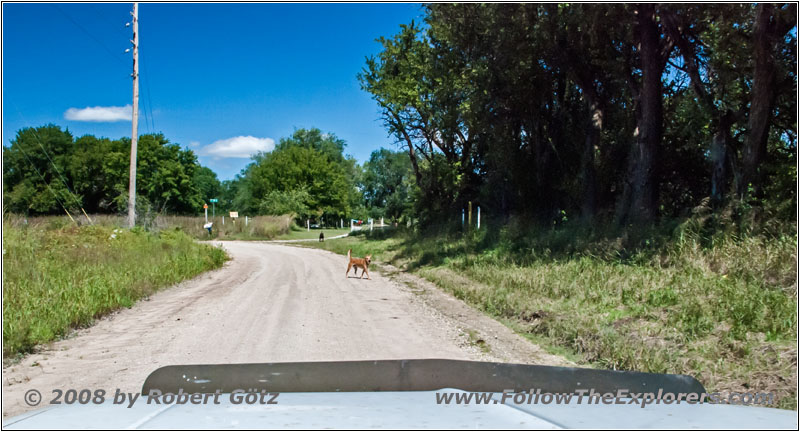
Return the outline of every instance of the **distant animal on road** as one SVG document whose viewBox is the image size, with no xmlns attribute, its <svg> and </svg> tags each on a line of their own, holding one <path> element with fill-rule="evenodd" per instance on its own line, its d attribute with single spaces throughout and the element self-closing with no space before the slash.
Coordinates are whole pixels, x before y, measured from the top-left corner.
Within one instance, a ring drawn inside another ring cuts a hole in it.
<svg viewBox="0 0 800 432">
<path fill-rule="evenodd" d="M 368 279 L 371 279 L 368 272 L 368 268 L 371 261 L 371 254 L 367 255 L 363 258 L 356 258 L 351 256 L 351 248 L 347 253 L 348 260 L 348 264 L 346 273 L 346 277 L 349 277 L 349 272 L 351 268 L 355 268 L 354 273 L 358 276 L 357 272 L 360 267 L 362 270 L 361 279 L 366 272 Z"/>
<path fill-rule="evenodd" d="M 319 238 L 319 242 L 324 242 L 324 234 L 325 233 L 321 232 Z"/>
</svg>

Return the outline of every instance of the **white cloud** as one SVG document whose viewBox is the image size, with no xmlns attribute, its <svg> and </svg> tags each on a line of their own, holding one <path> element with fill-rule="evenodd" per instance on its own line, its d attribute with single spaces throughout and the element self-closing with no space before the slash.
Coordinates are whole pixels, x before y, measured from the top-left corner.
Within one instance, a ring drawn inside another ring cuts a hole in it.
<svg viewBox="0 0 800 432">
<path fill-rule="evenodd" d="M 82 109 L 76 108 L 69 108 L 64 114 L 64 118 L 68 120 L 92 122 L 106 122 L 131 121 L 132 117 L 132 108 L 130 104 L 122 107 L 111 106 L 107 107 L 98 106 L 94 107 L 87 107 Z"/>
<path fill-rule="evenodd" d="M 216 141 L 200 150 L 200 154 L 226 158 L 247 158 L 259 152 L 269 152 L 274 148 L 275 144 L 274 140 L 270 138 L 259 138 L 251 136 L 239 136 Z"/>
</svg>

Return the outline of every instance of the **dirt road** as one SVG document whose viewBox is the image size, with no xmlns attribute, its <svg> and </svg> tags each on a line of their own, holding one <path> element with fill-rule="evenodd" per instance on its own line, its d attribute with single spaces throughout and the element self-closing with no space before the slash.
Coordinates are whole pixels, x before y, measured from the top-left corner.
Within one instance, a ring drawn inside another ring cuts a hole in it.
<svg viewBox="0 0 800 432">
<path fill-rule="evenodd" d="M 158 367 L 174 364 L 243 363 L 291 361 L 440 358 L 519 362 L 542 364 L 565 364 L 564 360 L 544 353 L 503 326 L 434 288 L 410 283 L 406 274 L 396 280 L 375 270 L 371 272 L 372 280 L 345 278 L 345 258 L 325 251 L 259 242 L 220 242 L 233 258 L 222 268 L 160 292 L 128 309 L 122 310 L 67 338 L 44 347 L 39 352 L 3 368 L 3 418 L 31 410 L 22 399 L 28 389 L 38 389 L 47 401 L 53 389 L 99 389 L 138 392 L 147 375 Z"/>
</svg>

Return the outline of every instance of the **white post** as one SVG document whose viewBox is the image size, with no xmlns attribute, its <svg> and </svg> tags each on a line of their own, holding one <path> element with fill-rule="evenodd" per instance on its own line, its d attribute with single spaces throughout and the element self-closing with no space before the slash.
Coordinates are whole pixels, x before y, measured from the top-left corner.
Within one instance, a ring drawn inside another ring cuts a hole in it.
<svg viewBox="0 0 800 432">
<path fill-rule="evenodd" d="M 480 206 L 478 206 L 477 211 L 477 229 L 480 229 Z"/>
<path fill-rule="evenodd" d="M 249 220 L 247 215 L 246 218 L 246 226 L 249 225 Z"/>
<path fill-rule="evenodd" d="M 374 230 L 373 229 L 373 223 L 374 221 L 371 217 L 370 220 L 370 231 Z"/>
<path fill-rule="evenodd" d="M 353 226 L 353 221 L 351 218 L 350 223 L 350 231 L 352 232 L 354 227 Z"/>
<path fill-rule="evenodd" d="M 310 221 L 311 220 L 307 219 L 307 232 L 310 231 Z"/>
<path fill-rule="evenodd" d="M 384 219 L 382 216 L 380 225 L 381 227 L 384 226 Z"/>
<path fill-rule="evenodd" d="M 225 218 L 223 214 L 222 219 L 222 225 L 225 225 Z"/>
<path fill-rule="evenodd" d="M 343 219 L 340 218 L 340 228 L 343 228 Z"/>
<path fill-rule="evenodd" d="M 205 222 L 208 223 L 207 210 L 207 205 L 204 209 L 205 215 Z"/>
</svg>

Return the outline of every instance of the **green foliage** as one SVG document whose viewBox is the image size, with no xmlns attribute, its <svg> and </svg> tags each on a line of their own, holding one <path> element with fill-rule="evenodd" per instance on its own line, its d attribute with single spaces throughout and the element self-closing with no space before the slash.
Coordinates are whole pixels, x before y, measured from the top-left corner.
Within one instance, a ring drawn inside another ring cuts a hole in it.
<svg viewBox="0 0 800 432">
<path fill-rule="evenodd" d="M 299 215 L 309 215 L 309 209 L 307 204 L 311 199 L 310 195 L 304 188 L 284 191 L 275 190 L 268 192 L 261 202 L 259 208 L 261 214 L 274 215 L 290 214 Z"/>
<path fill-rule="evenodd" d="M 326 218 L 333 220 L 350 216 L 360 198 L 355 186 L 358 169 L 355 160 L 342 154 L 346 143 L 332 134 L 324 134 L 318 129 L 299 129 L 290 137 L 282 139 L 272 152 L 256 154 L 253 160 L 233 182 L 229 183 L 232 192 L 225 197 L 242 210 L 267 214 L 284 214 L 290 212 L 301 218 Z"/>
<path fill-rule="evenodd" d="M 195 169 L 193 181 L 197 187 L 200 197 L 203 202 L 208 203 L 210 199 L 214 198 L 219 199 L 223 191 L 222 183 L 217 179 L 217 174 L 207 167 L 200 166 Z"/>
<path fill-rule="evenodd" d="M 140 178 L 137 174 L 137 191 L 143 191 L 143 196 L 157 209 L 167 209 L 179 213 L 197 213 L 202 207 L 203 200 L 197 186 L 194 182 L 194 173 L 198 165 L 197 158 L 191 150 L 184 150 L 177 144 L 170 143 L 162 134 L 140 136 L 138 144 L 137 159 L 137 171 L 143 173 Z"/>
<path fill-rule="evenodd" d="M 129 174 L 130 142 L 128 138 L 113 140 L 87 135 L 74 139 L 69 132 L 53 124 L 35 128 L 25 128 L 19 131 L 9 147 L 3 147 L 4 167 L 4 206 L 9 211 L 27 214 L 63 214 L 65 210 L 80 213 L 82 208 L 89 213 L 107 212 L 126 212 Z M 137 153 L 137 213 L 155 212 L 196 213 L 202 208 L 203 194 L 215 193 L 219 187 L 216 175 L 207 168 L 200 167 L 193 152 L 169 141 L 162 134 L 140 135 Z"/>
<path fill-rule="evenodd" d="M 70 151 L 73 147 L 73 138 L 69 131 L 63 131 L 57 126 L 51 124 L 38 128 L 25 128 L 19 131 L 9 147 L 3 146 L 4 208 L 12 211 L 38 213 L 64 212 L 63 207 L 71 208 L 80 202 L 81 198 L 70 193 L 61 179 L 65 173 Z"/>
<path fill-rule="evenodd" d="M 370 213 L 370 217 L 377 218 L 385 217 L 388 221 L 399 221 L 408 219 L 412 217 L 411 212 L 413 204 L 412 199 L 413 194 L 416 193 L 412 169 L 408 157 L 405 153 L 395 152 L 382 148 L 373 152 L 363 167 L 364 171 L 360 182 L 364 197 L 364 202 Z"/>
<path fill-rule="evenodd" d="M 584 221 L 612 219 L 615 212 L 619 221 L 651 222 L 651 213 L 666 217 L 684 217 L 709 195 L 720 206 L 745 176 L 753 176 L 749 204 L 778 210 L 787 217 L 794 206 L 796 175 L 796 31 L 792 31 L 795 6 L 742 4 L 707 5 L 537 4 L 435 4 L 426 5 L 425 27 L 410 22 L 391 37 L 381 37 L 382 52 L 369 58 L 357 78 L 378 104 L 385 127 L 408 156 L 418 189 L 414 194 L 420 221 L 427 223 L 460 210 L 468 200 L 482 205 L 486 212 L 505 219 L 517 214 L 546 223 L 561 212 L 580 215 Z M 756 81 L 754 55 L 762 44 L 753 38 L 757 17 L 768 14 L 767 65 L 774 63 L 772 95 L 750 93 Z M 756 103 L 768 107 L 766 148 L 751 129 L 758 128 L 749 112 Z M 656 53 L 646 59 L 642 52 L 642 25 L 652 17 Z M 646 82 L 660 84 L 655 91 L 643 91 L 647 77 L 659 76 Z M 750 175 L 747 167 L 755 163 L 757 173 Z M 711 145 L 719 136 L 722 146 Z"/>
</svg>

